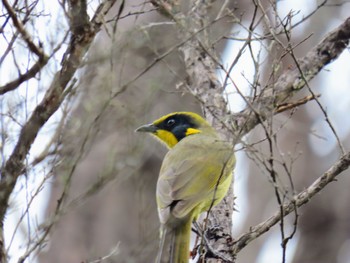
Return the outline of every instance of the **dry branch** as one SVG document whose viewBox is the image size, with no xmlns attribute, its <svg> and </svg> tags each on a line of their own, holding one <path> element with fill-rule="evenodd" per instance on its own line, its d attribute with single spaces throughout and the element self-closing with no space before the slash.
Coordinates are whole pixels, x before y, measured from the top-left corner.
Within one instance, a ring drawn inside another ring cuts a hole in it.
<svg viewBox="0 0 350 263">
<path fill-rule="evenodd" d="M 7 0 L 2 0 L 4 6 L 12 20 L 14 25 L 21 35 L 23 39 L 26 43 L 28 46 L 30 51 L 34 53 L 40 58 L 46 57 L 45 56 L 44 51 L 40 45 L 36 45 L 33 40 L 29 33 L 25 30 L 24 26 L 20 20 L 17 16 L 15 11 L 8 2 Z"/>
<path fill-rule="evenodd" d="M 310 101 L 320 97 L 321 95 L 319 94 L 314 95 L 309 95 L 303 98 L 296 101 L 283 103 L 279 105 L 277 105 L 275 111 L 276 113 L 280 113 L 289 110 L 294 109 L 299 106 L 302 105 L 303 105 Z"/>
<path fill-rule="evenodd" d="M 21 75 L 16 79 L 0 87 L 0 95 L 2 95 L 17 88 L 18 87 L 24 82 L 36 76 L 37 72 L 38 74 L 42 68 L 47 64 L 48 60 L 49 59 L 45 56 L 43 56 L 25 73 Z"/>
<path fill-rule="evenodd" d="M 216 121 L 230 117 L 237 141 L 265 119 L 281 111 L 281 105 L 296 105 L 312 99 L 307 97 L 305 101 L 288 104 L 288 100 L 297 92 L 306 86 L 307 82 L 317 75 L 326 65 L 338 57 L 348 45 L 350 37 L 350 18 L 329 34 L 303 58 L 297 61 L 297 67 L 286 71 L 270 86 L 265 91 L 258 101 L 252 101 L 246 109 L 240 113 L 230 115 L 226 112 L 226 105 L 222 95 L 224 88 L 218 80 L 216 74 L 217 62 L 212 48 L 206 41 L 206 28 L 207 22 L 205 18 L 210 7 L 201 1 L 197 1 L 197 6 L 193 6 L 190 15 L 185 16 L 177 12 L 177 8 L 169 6 L 168 2 L 160 1 L 152 1 L 165 13 L 179 25 L 179 38 L 187 40 L 179 45 L 183 55 L 188 78 L 188 89 L 205 107 L 204 111 L 211 122 L 221 123 Z M 91 43 L 105 21 L 104 17 L 117 0 L 104 0 L 99 6 L 92 20 L 88 19 L 86 8 L 86 1 L 69 1 L 70 14 L 71 40 L 64 57 L 61 70 L 57 72 L 43 99 L 34 110 L 32 115 L 24 125 L 14 149 L 1 171 L 0 192 L 0 262 L 5 262 L 6 258 L 3 240 L 3 221 L 8 205 L 8 201 L 18 178 L 25 168 L 23 163 L 40 129 L 57 110 L 65 98 L 67 88 L 78 68 Z M 233 261 L 236 254 L 251 241 L 266 232 L 284 216 L 294 210 L 296 206 L 300 206 L 304 204 L 350 165 L 350 153 L 344 156 L 306 190 L 295 196 L 293 200 L 283 206 L 283 213 L 278 212 L 266 221 L 252 228 L 252 230 L 237 239 L 229 251 L 225 251 L 227 242 L 230 238 L 233 199 L 233 194 L 229 195 L 221 205 L 215 208 L 215 213 L 210 219 L 213 225 L 219 225 L 224 227 L 215 229 L 210 233 L 222 243 L 220 254 L 215 254 L 218 248 L 213 246 L 212 254 Z M 0 95 L 16 87 L 26 80 L 34 76 L 46 63 L 46 57 L 40 46 L 35 45 L 11 7 L 6 0 L 2 0 L 15 26 L 31 51 L 39 57 L 39 61 L 25 74 L 15 81 L 0 88 Z M 152 63 L 151 67 L 172 51 L 169 51 Z M 141 72 L 135 79 L 144 74 Z"/>
<path fill-rule="evenodd" d="M 0 87 L 0 95 L 4 94 L 9 91 L 16 89 L 19 85 L 33 77 L 46 65 L 49 59 L 47 55 L 45 54 L 41 43 L 38 45 L 35 44 L 32 38 L 25 28 L 23 23 L 21 21 L 17 16 L 15 11 L 12 7 L 7 0 L 2 0 L 4 6 L 8 13 L 8 14 L 12 21 L 15 28 L 16 28 L 20 35 L 27 45 L 30 51 L 38 56 L 38 60 L 26 73 L 22 74 L 16 79 Z"/>
<path fill-rule="evenodd" d="M 338 57 L 348 46 L 350 37 L 350 18 L 349 18 L 329 34 L 304 57 L 297 61 L 297 65 L 281 74 L 277 81 L 267 88 L 257 101 L 253 101 L 245 110 L 237 114 L 231 114 L 230 118 L 232 122 L 235 136 L 235 142 L 239 140 L 257 125 L 271 116 L 278 113 L 281 105 L 285 104 L 294 94 L 304 88 L 310 80 L 316 76 L 324 67 Z M 188 76 L 190 92 L 202 103 L 211 123 L 216 119 L 225 120 L 226 108 L 222 96 L 223 88 L 219 83 L 215 75 L 216 66 L 214 56 L 211 49 L 203 44 L 203 40 L 199 36 L 195 36 L 180 48 L 184 55 L 184 59 Z M 237 242 L 234 248 L 234 253 L 230 253 L 231 248 L 226 245 L 230 239 L 233 201 L 233 194 L 229 194 L 219 206 L 213 208 L 213 212 L 210 217 L 211 226 L 220 225 L 220 228 L 209 229 L 212 237 L 208 246 L 214 256 L 229 262 L 233 262 L 237 252 L 249 242 L 268 230 L 267 229 L 281 220 L 281 211 L 262 225 L 255 227 L 253 231 L 242 236 Z M 350 165 L 349 155 L 346 155 L 337 163 L 309 189 L 296 197 L 297 206 L 304 204 L 316 193 L 328 184 L 338 174 Z M 198 25 L 206 24 L 201 19 L 205 13 L 205 6 L 194 8 L 191 17 L 193 21 L 186 24 L 186 30 L 182 27 L 180 33 L 182 37 L 198 31 Z M 294 201 L 283 207 L 283 217 L 295 209 Z M 180 24 L 184 22 L 178 14 L 175 20 Z"/>
<path fill-rule="evenodd" d="M 313 196 L 314 196 L 319 192 L 331 182 L 335 181 L 337 176 L 344 171 L 350 167 L 350 151 L 344 155 L 336 162 L 321 176 L 315 181 L 306 189 L 294 196 L 292 200 L 288 202 L 283 205 L 283 216 L 286 216 L 295 210 L 296 208 L 301 206 L 309 202 Z M 275 214 L 265 221 L 251 228 L 251 230 L 237 238 L 231 248 L 234 256 L 241 250 L 249 243 L 266 232 L 281 220 L 281 212 L 277 211 Z"/>
<path fill-rule="evenodd" d="M 304 57 L 296 62 L 298 63 L 294 69 L 289 69 L 283 73 L 271 87 L 268 87 L 272 95 L 259 98 L 258 104 L 247 108 L 241 113 L 233 115 L 233 119 L 236 124 L 236 131 L 240 131 L 237 137 L 240 138 L 245 135 L 258 124 L 269 116 L 276 114 L 281 110 L 280 106 L 284 104 L 290 98 L 298 91 L 307 86 L 308 82 L 313 78 L 328 64 L 338 57 L 348 46 L 350 37 L 350 18 L 349 18 L 329 34 Z M 249 243 L 267 231 L 284 217 L 299 207 L 308 202 L 311 198 L 328 184 L 334 180 L 341 172 L 349 168 L 350 164 L 350 152 L 340 158 L 330 169 L 305 190 L 295 196 L 293 200 L 283 205 L 282 210 L 282 214 L 280 209 L 271 217 L 264 222 L 254 227 L 249 231 L 238 238 L 230 249 L 232 249 L 231 257 L 233 261 L 237 253 Z M 312 96 L 303 98 L 307 100 L 314 98 L 313 93 Z"/>
<path fill-rule="evenodd" d="M 64 57 L 61 70 L 56 73 L 53 80 L 42 101 L 37 105 L 29 119 L 23 126 L 13 151 L 1 171 L 0 192 L 0 262 L 6 262 L 6 258 L 3 234 L 3 222 L 8 206 L 9 197 L 13 190 L 17 180 L 25 168 L 23 163 L 39 131 L 48 120 L 58 109 L 66 96 L 65 90 L 81 63 L 84 56 L 87 52 L 89 47 L 103 23 L 105 16 L 117 0 L 104 0 L 98 7 L 92 20 L 85 19 L 81 21 L 81 17 L 88 18 L 85 1 L 71 1 L 71 10 L 72 14 L 79 17 L 71 18 L 74 23 L 71 23 L 71 32 L 72 30 L 71 40 Z M 36 46 L 29 46 L 34 53 L 42 54 L 35 49 Z M 11 15 L 11 8 L 8 8 L 12 19 L 16 21 L 15 13 Z M 30 37 L 24 36 L 28 45 L 31 45 Z M 79 24 L 74 22 L 80 20 Z M 3 0 L 3 4 L 8 2 Z"/>
<path fill-rule="evenodd" d="M 278 80 L 269 87 L 270 94 L 259 99 L 256 103 L 252 105 L 253 109 L 249 107 L 242 112 L 232 116 L 232 122 L 235 124 L 234 127 L 237 133 L 237 137 L 241 138 L 250 131 L 258 124 L 268 116 L 270 116 L 276 110 L 276 106 L 284 103 L 298 91 L 305 87 L 306 83 L 315 77 L 324 67 L 335 59 L 345 50 L 349 43 L 350 37 L 350 16 L 343 23 L 330 33 L 317 45 L 302 58 L 298 62 L 298 66 L 292 69 L 289 69 L 282 73 Z M 253 110 L 255 114 L 251 114 Z"/>
</svg>

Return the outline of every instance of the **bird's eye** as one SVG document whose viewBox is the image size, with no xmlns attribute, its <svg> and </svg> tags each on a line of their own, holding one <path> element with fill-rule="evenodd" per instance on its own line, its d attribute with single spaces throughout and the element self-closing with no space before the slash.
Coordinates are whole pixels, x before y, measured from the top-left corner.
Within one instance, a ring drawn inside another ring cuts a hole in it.
<svg viewBox="0 0 350 263">
<path fill-rule="evenodd" d="M 167 126 L 170 127 L 174 125 L 175 124 L 175 120 L 173 119 L 169 119 L 167 122 Z"/>
</svg>

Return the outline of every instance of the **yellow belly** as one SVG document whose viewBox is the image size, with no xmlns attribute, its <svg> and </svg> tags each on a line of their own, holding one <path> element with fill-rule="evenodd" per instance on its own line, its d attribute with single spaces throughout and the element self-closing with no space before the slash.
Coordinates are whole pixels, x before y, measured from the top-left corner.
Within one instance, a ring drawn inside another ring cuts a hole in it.
<svg viewBox="0 0 350 263">
<path fill-rule="evenodd" d="M 209 194 L 208 194 L 207 198 L 200 203 L 199 203 L 197 207 L 195 207 L 193 211 L 194 219 L 197 220 L 197 218 L 202 212 L 206 212 L 214 206 L 221 202 L 222 200 L 226 195 L 231 184 L 232 180 L 232 172 L 230 172 L 230 175 L 226 177 L 226 178 L 223 182 L 219 183 L 215 190 Z"/>
</svg>

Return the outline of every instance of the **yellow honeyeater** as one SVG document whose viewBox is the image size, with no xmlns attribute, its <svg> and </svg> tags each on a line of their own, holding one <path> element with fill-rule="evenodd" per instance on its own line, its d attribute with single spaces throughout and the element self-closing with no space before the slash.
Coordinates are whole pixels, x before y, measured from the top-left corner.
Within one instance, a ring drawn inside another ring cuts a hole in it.
<svg viewBox="0 0 350 263">
<path fill-rule="evenodd" d="M 207 211 L 222 200 L 226 194 L 232 181 L 232 175 L 235 162 L 232 145 L 222 140 L 214 128 L 199 115 L 191 112 L 175 112 L 162 117 L 152 123 L 140 127 L 135 131 L 142 132 L 149 132 L 165 144 L 169 149 L 163 160 L 157 184 L 156 197 L 160 221 L 162 225 L 160 251 L 158 255 L 158 262 L 185 263 L 189 261 L 189 251 L 191 227 L 192 221 L 196 219 L 202 212 Z M 165 259 L 166 253 L 162 253 L 165 242 L 170 244 L 170 259 Z"/>
</svg>

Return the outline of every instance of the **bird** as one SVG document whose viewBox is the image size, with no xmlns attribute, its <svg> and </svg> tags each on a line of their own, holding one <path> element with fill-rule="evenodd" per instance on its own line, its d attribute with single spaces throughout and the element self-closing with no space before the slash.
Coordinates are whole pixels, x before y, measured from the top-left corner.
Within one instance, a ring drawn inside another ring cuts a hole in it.
<svg viewBox="0 0 350 263">
<path fill-rule="evenodd" d="M 161 224 L 160 245 L 156 262 L 187 263 L 190 257 L 190 239 L 192 222 L 197 220 L 201 213 L 209 210 L 223 199 L 227 193 L 232 181 L 235 158 L 232 144 L 220 138 L 219 133 L 202 117 L 198 113 L 182 111 L 184 112 L 174 112 L 161 117 L 149 124 L 144 125 L 136 129 L 136 131 L 150 133 L 169 149 L 162 162 L 156 188 L 156 197 L 159 219 Z M 164 245 L 167 244 L 169 253 L 164 253 Z"/>
</svg>

